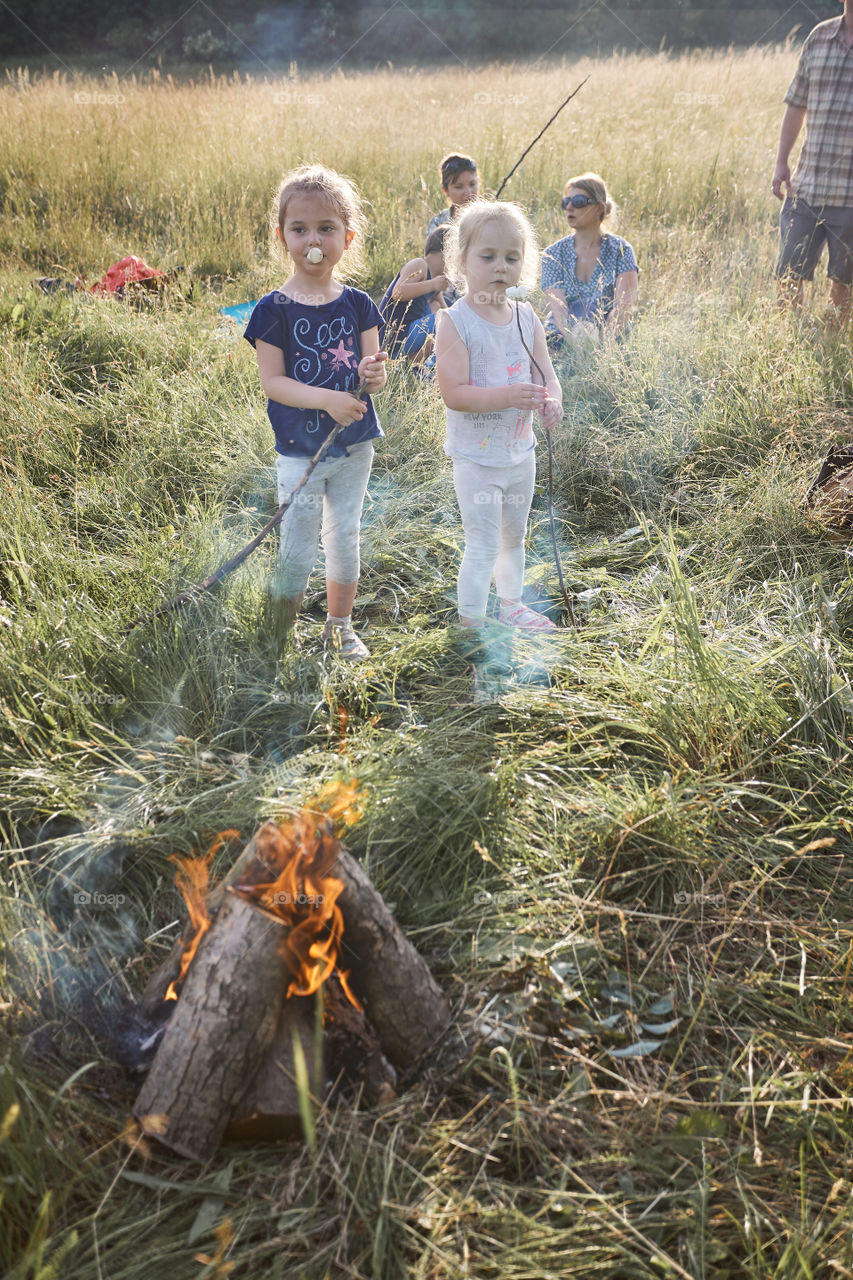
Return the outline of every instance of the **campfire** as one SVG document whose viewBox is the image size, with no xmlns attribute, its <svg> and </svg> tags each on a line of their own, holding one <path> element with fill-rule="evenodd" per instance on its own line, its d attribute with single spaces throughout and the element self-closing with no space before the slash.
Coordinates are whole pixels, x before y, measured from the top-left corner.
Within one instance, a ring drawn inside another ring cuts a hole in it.
<svg viewBox="0 0 853 1280">
<path fill-rule="evenodd" d="M 394 1095 L 397 1068 L 411 1068 L 448 1025 L 449 1007 L 423 960 L 402 932 L 362 868 L 343 847 L 335 831 L 335 821 L 352 817 L 357 798 L 353 786 L 326 792 L 288 824 L 264 823 L 219 886 L 209 889 L 208 872 L 212 859 L 234 832 L 222 832 L 203 858 L 176 858 L 176 882 L 187 902 L 188 920 L 169 957 L 152 976 L 141 1000 L 144 1013 L 156 1017 L 169 1004 L 169 1019 L 133 1111 L 143 1131 L 186 1157 L 206 1161 L 225 1136 L 271 1138 L 299 1134 L 301 1110 L 310 1081 L 315 1101 L 320 1101 L 328 1068 L 356 1059 L 369 1100 Z"/>
</svg>

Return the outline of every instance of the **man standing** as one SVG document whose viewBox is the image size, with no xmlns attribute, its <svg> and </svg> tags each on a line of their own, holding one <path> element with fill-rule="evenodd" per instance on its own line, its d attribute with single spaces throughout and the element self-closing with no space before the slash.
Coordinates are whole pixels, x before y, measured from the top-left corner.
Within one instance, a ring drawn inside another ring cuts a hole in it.
<svg viewBox="0 0 853 1280">
<path fill-rule="evenodd" d="M 783 186 L 788 190 L 780 216 L 781 244 L 776 270 L 784 296 L 798 306 L 802 304 L 803 280 L 811 280 L 825 240 L 828 246 L 828 274 L 834 323 L 840 327 L 850 318 L 853 277 L 853 0 L 844 0 L 844 15 L 818 24 L 806 39 L 793 81 L 788 90 L 772 187 L 776 198 L 783 199 Z M 793 178 L 788 165 L 789 155 L 808 114 L 806 137 Z"/>
</svg>

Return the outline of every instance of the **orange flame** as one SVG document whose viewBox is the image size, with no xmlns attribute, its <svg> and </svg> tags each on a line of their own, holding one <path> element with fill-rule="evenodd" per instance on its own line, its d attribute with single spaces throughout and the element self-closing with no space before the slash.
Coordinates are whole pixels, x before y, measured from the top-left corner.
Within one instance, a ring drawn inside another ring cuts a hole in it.
<svg viewBox="0 0 853 1280">
<path fill-rule="evenodd" d="M 291 926 L 282 945 L 282 956 L 292 976 L 286 995 L 311 995 L 335 971 L 348 998 L 358 1010 L 361 1006 L 347 983 L 348 973 L 337 968 L 345 924 L 337 901 L 345 886 L 330 873 L 341 849 L 335 826 L 355 824 L 362 815 L 356 782 L 329 782 L 291 820 L 263 826 L 256 836 L 256 854 L 259 862 L 269 868 L 270 880 L 261 884 L 233 885 L 232 890 L 253 901 Z M 174 882 L 184 896 L 195 933 L 183 954 L 178 979 L 169 986 L 165 999 L 177 1000 L 177 991 L 211 922 L 207 907 L 209 864 L 225 842 L 238 837 L 240 832 L 230 830 L 219 833 L 202 858 L 171 857 L 178 867 Z"/>
<path fill-rule="evenodd" d="M 207 907 L 207 896 L 209 884 L 209 868 L 212 860 L 226 842 L 239 838 L 240 832 L 231 829 L 218 833 L 209 849 L 202 857 L 186 857 L 176 854 L 170 856 L 169 861 L 176 863 L 175 884 L 186 901 L 190 919 L 195 931 L 191 941 L 182 954 L 178 978 L 170 984 L 164 998 L 168 1000 L 178 1000 L 177 986 L 181 984 L 202 938 L 209 928 L 211 922 Z"/>
<path fill-rule="evenodd" d="M 354 1007 L 362 1008 L 347 983 L 348 973 L 337 968 L 344 928 L 342 913 L 337 901 L 345 886 L 330 873 L 340 851 L 340 841 L 334 830 L 334 822 L 351 824 L 361 816 L 356 784 L 331 783 L 327 785 L 293 820 L 268 828 L 269 834 L 260 852 L 265 863 L 279 874 L 269 882 L 252 886 L 234 886 L 291 926 L 282 946 L 282 955 L 292 975 L 286 996 L 313 994 L 335 970 L 346 994 Z"/>
</svg>

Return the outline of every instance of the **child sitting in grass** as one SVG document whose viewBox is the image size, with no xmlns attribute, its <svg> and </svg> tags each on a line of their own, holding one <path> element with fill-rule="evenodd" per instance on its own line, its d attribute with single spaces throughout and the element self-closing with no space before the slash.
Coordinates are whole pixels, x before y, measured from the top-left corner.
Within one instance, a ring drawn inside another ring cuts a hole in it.
<svg viewBox="0 0 853 1280">
<path fill-rule="evenodd" d="M 432 217 L 427 229 L 427 236 L 439 226 L 454 221 L 465 205 L 478 198 L 479 192 L 479 177 L 476 163 L 472 158 L 452 153 L 443 158 L 440 164 L 440 178 L 442 188 L 450 203 L 448 207 Z"/>
<path fill-rule="evenodd" d="M 409 261 L 402 267 L 386 290 L 380 303 L 380 309 L 386 322 L 385 347 L 390 357 L 407 356 L 416 364 L 422 363 L 432 352 L 436 311 L 445 307 L 442 292 L 448 286 L 444 271 L 443 243 L 449 227 L 441 225 L 428 236 L 423 256 Z"/>
<path fill-rule="evenodd" d="M 427 228 L 427 236 L 439 226 L 454 222 L 464 207 L 479 196 L 479 176 L 475 159 L 455 153 L 450 153 L 443 158 L 440 164 L 440 179 L 442 188 L 450 203 L 448 207 L 433 216 Z M 451 280 L 444 291 L 444 301 L 449 308 L 460 296 L 457 288 Z"/>
</svg>

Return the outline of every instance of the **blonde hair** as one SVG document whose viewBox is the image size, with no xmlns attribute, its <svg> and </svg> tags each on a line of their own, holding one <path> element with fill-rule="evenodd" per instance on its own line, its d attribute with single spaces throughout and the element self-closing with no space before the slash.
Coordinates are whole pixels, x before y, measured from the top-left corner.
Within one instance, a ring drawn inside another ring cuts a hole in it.
<svg viewBox="0 0 853 1280">
<path fill-rule="evenodd" d="M 362 210 L 361 198 L 354 184 L 347 178 L 321 165 L 303 165 L 285 174 L 276 190 L 270 213 L 270 247 L 273 258 L 279 263 L 281 253 L 288 254 L 284 244 L 283 232 L 288 201 L 295 195 L 308 194 L 316 195 L 324 199 L 341 219 L 346 229 L 356 232 L 346 255 L 346 276 L 356 276 L 364 271 L 363 247 L 367 221 Z M 276 231 L 283 237 L 279 242 Z"/>
<path fill-rule="evenodd" d="M 538 281 L 539 250 L 535 231 L 521 207 L 513 202 L 502 202 L 491 200 L 476 200 L 466 205 L 455 221 L 450 224 L 444 244 L 445 274 L 459 283 L 464 282 L 464 262 L 470 247 L 487 223 L 494 221 L 510 227 L 521 235 L 523 248 L 521 282 L 529 287 L 535 287 Z"/>
<path fill-rule="evenodd" d="M 595 203 L 603 205 L 604 211 L 601 217 L 602 224 L 613 216 L 615 217 L 616 207 L 615 203 L 608 194 L 604 180 L 601 176 L 593 172 L 587 172 L 576 177 L 570 178 L 566 183 L 563 190 L 563 196 L 567 195 L 570 188 L 574 187 L 590 197 Z"/>
</svg>

